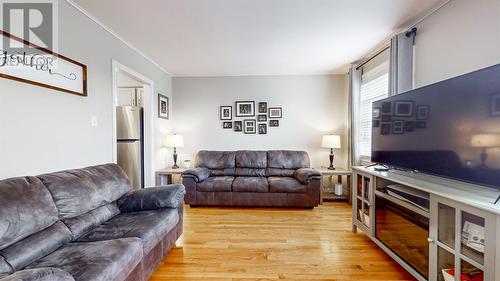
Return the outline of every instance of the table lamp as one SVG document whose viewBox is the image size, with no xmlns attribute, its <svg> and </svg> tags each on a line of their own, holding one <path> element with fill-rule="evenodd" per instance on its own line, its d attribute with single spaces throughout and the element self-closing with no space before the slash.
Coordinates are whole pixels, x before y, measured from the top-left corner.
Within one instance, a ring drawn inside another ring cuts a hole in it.
<svg viewBox="0 0 500 281">
<path fill-rule="evenodd" d="M 172 167 L 172 169 L 176 169 L 180 167 L 177 164 L 177 155 L 176 148 L 179 147 L 184 147 L 184 145 L 183 136 L 173 134 L 175 135 L 167 135 L 166 140 L 166 146 L 168 147 L 172 147 L 174 148 L 173 159 L 174 160 L 174 164 Z"/>
<path fill-rule="evenodd" d="M 334 155 L 333 151 L 334 147 L 336 149 L 341 148 L 341 143 L 340 136 L 338 135 L 324 135 L 322 139 L 322 147 L 325 148 L 330 148 L 330 156 L 329 154 L 330 165 L 327 169 L 334 170 L 336 169 L 333 165 Z"/>
<path fill-rule="evenodd" d="M 485 167 L 486 162 L 488 156 L 486 152 L 487 149 L 490 148 L 500 147 L 500 134 L 476 134 L 478 135 L 473 135 L 471 141 L 471 146 L 473 147 L 482 148 L 482 152 L 480 156 L 481 158 L 481 167 Z"/>
</svg>

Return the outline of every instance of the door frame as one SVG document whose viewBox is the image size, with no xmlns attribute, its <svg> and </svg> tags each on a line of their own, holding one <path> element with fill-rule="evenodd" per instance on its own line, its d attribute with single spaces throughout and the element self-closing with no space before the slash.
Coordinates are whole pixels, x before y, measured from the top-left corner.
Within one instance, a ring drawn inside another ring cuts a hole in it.
<svg viewBox="0 0 500 281">
<path fill-rule="evenodd" d="M 155 88 L 153 80 L 130 68 L 113 59 L 112 62 L 112 92 L 113 90 L 112 101 L 112 158 L 114 163 L 117 163 L 117 128 L 116 123 L 117 121 L 115 109 L 118 103 L 118 89 L 117 76 L 118 72 L 123 72 L 135 79 L 143 83 L 144 90 L 143 95 L 144 103 L 143 107 L 144 117 L 144 153 L 143 157 L 144 163 L 144 181 L 145 187 L 155 186 L 154 140 L 155 120 L 155 97 L 154 99 Z"/>
</svg>

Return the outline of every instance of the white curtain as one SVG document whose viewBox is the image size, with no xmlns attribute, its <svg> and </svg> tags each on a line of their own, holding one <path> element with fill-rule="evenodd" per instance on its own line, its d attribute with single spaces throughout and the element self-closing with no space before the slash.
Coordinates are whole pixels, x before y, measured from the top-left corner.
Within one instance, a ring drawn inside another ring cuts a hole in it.
<svg viewBox="0 0 500 281">
<path fill-rule="evenodd" d="M 413 89 L 413 63 L 414 45 L 416 33 L 416 29 L 395 35 L 391 40 L 390 49 L 389 85 L 389 96 L 396 95 L 407 91 Z"/>
<path fill-rule="evenodd" d="M 351 112 L 350 115 L 350 122 L 351 126 L 350 131 L 350 139 L 351 137 L 350 146 L 350 159 L 349 164 L 353 166 L 360 165 L 361 161 L 360 152 L 359 148 L 355 145 L 359 136 L 359 129 L 356 125 L 359 118 L 359 105 L 361 85 L 362 69 L 357 70 L 355 66 L 351 66 L 349 73 L 349 96 Z"/>
</svg>

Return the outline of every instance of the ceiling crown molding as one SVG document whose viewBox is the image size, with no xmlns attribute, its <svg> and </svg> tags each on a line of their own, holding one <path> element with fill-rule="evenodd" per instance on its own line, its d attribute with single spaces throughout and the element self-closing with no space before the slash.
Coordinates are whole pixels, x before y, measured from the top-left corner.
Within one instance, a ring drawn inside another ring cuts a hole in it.
<svg viewBox="0 0 500 281">
<path fill-rule="evenodd" d="M 67 4 L 68 3 L 76 9 L 83 14 L 102 28 L 111 34 L 131 49 L 143 57 L 148 61 L 165 73 L 168 75 L 172 76 L 172 74 L 159 64 L 134 46 L 123 38 L 118 34 L 99 20 L 89 12 L 82 7 L 73 0 L 66 0 Z"/>
</svg>

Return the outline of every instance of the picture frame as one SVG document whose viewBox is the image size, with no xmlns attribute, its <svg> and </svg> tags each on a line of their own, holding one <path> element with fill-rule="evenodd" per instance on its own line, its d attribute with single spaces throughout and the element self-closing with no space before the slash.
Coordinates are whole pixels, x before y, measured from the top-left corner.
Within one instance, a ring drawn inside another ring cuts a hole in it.
<svg viewBox="0 0 500 281">
<path fill-rule="evenodd" d="M 29 61 L 29 63 L 22 63 L 0 65 L 0 78 L 10 79 L 16 81 L 67 93 L 85 97 L 88 95 L 87 76 L 87 66 L 81 63 L 62 55 L 32 43 L 2 30 L 0 30 L 0 42 L 16 41 L 26 48 L 37 50 L 32 54 L 22 54 L 4 50 L 3 56 L 16 61 Z M 57 62 L 57 64 L 52 64 L 52 62 Z"/>
<path fill-rule="evenodd" d="M 384 102 L 383 101 L 381 110 L 382 114 L 388 114 L 392 113 L 392 102 Z"/>
<path fill-rule="evenodd" d="M 415 127 L 418 129 L 423 129 L 427 128 L 427 122 L 425 121 L 417 121 Z"/>
<path fill-rule="evenodd" d="M 430 107 L 429 105 L 420 105 L 418 106 L 417 107 L 416 119 L 418 120 L 427 120 L 429 119 L 429 115 Z"/>
<path fill-rule="evenodd" d="M 377 128 L 380 127 L 380 120 L 373 120 L 372 122 L 372 126 L 373 128 Z"/>
<path fill-rule="evenodd" d="M 416 126 L 415 121 L 405 121 L 404 128 L 405 126 L 404 131 L 407 132 L 412 132 L 414 131 Z"/>
<path fill-rule="evenodd" d="M 254 119 L 247 119 L 243 121 L 244 125 L 244 133 L 247 134 L 256 134 L 256 129 L 257 131 L 256 124 L 256 120 Z"/>
<path fill-rule="evenodd" d="M 279 120 L 269 120 L 269 127 L 279 127 Z"/>
<path fill-rule="evenodd" d="M 232 120 L 232 106 L 220 106 L 220 120 Z"/>
<path fill-rule="evenodd" d="M 391 124 L 389 123 L 384 123 L 382 124 L 381 125 L 381 135 L 390 135 L 391 133 Z"/>
<path fill-rule="evenodd" d="M 260 114 L 258 115 L 257 116 L 257 121 L 260 122 L 267 122 L 267 115 L 265 114 Z"/>
<path fill-rule="evenodd" d="M 390 115 L 383 114 L 381 120 L 383 122 L 391 122 L 392 120 L 392 116 Z"/>
<path fill-rule="evenodd" d="M 282 118 L 282 108 L 280 107 L 273 107 L 268 109 L 269 113 L 269 118 Z"/>
<path fill-rule="evenodd" d="M 265 124 L 258 124 L 258 134 L 267 134 L 267 124 L 263 123 Z"/>
<path fill-rule="evenodd" d="M 255 116 L 255 102 L 253 101 L 236 101 L 235 104 L 236 111 L 235 112 L 235 116 L 238 117 L 251 117 Z"/>
<path fill-rule="evenodd" d="M 158 94 L 158 118 L 169 120 L 169 98 L 166 96 L 159 93 Z"/>
<path fill-rule="evenodd" d="M 223 122 L 223 129 L 232 129 L 233 127 L 233 122 Z"/>
<path fill-rule="evenodd" d="M 494 117 L 496 117 L 500 116 L 500 93 L 496 93 L 496 94 L 491 95 L 491 105 L 490 115 Z"/>
<path fill-rule="evenodd" d="M 373 108 L 372 115 L 372 116 L 374 119 L 378 119 L 381 118 L 381 108 Z"/>
<path fill-rule="evenodd" d="M 403 134 L 405 131 L 405 121 L 401 120 L 394 120 L 392 126 L 392 134 Z"/>
<path fill-rule="evenodd" d="M 263 114 L 267 113 L 267 102 L 259 102 L 258 105 L 258 113 L 265 113 Z"/>
<path fill-rule="evenodd" d="M 412 101 L 395 101 L 394 106 L 394 116 L 399 117 L 410 117 L 414 116 L 414 102 Z"/>
<path fill-rule="evenodd" d="M 241 121 L 234 121 L 234 132 L 242 132 L 243 130 L 243 122 Z"/>
</svg>

